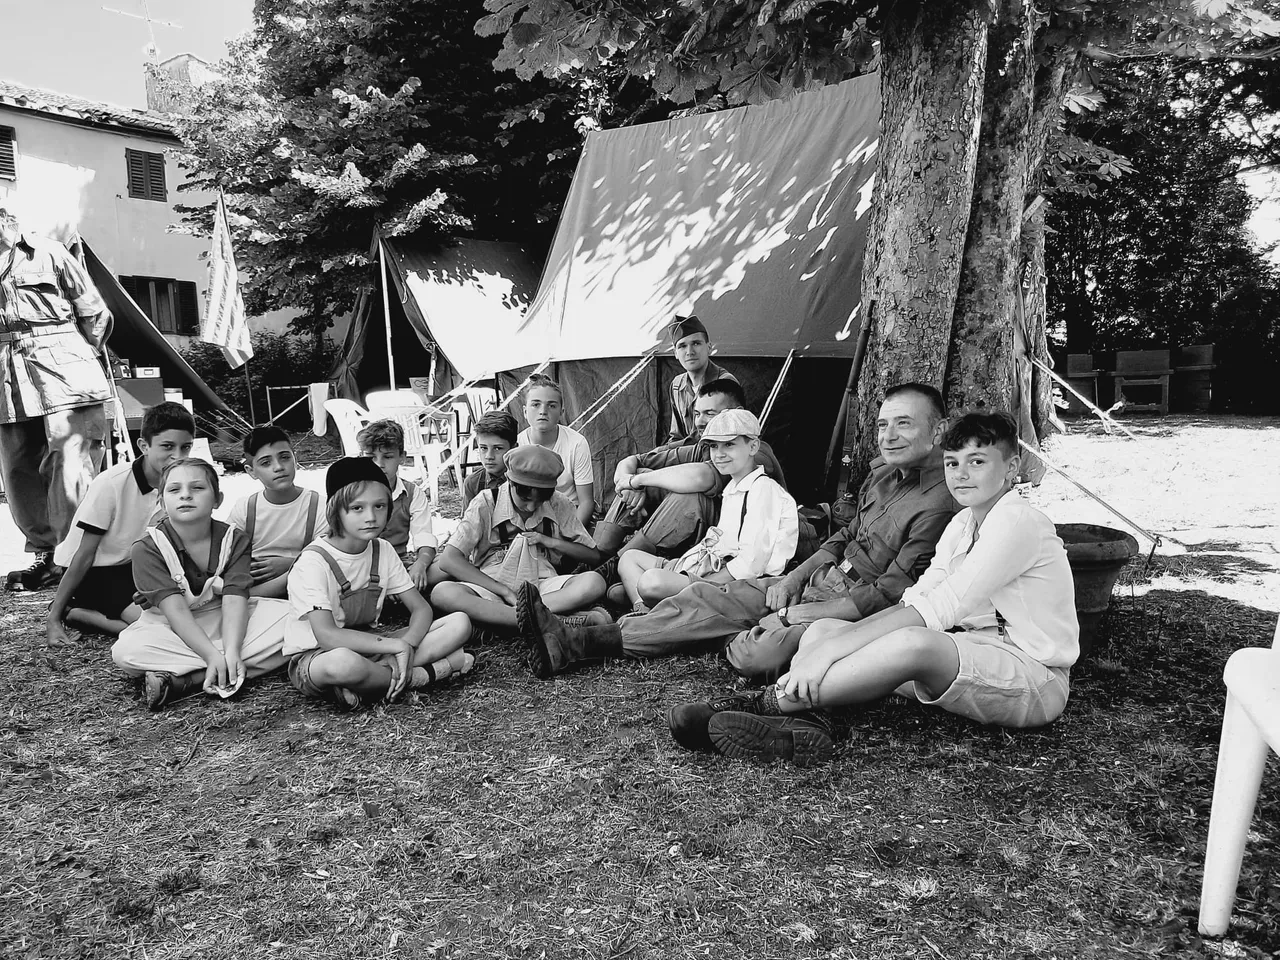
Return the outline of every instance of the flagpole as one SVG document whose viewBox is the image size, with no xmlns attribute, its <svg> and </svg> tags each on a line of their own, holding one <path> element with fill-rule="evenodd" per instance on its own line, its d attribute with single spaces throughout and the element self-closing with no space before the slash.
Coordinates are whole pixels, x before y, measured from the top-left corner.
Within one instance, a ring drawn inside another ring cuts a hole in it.
<svg viewBox="0 0 1280 960">
<path fill-rule="evenodd" d="M 396 390 L 395 373 L 392 345 L 392 335 L 386 262 L 386 248 L 380 236 L 379 238 L 380 263 L 386 338 L 386 344 L 388 367 L 389 389 Z"/>
<path fill-rule="evenodd" d="M 252 394 L 252 383 L 250 378 L 248 360 L 243 363 L 243 368 L 246 386 L 251 423 L 256 424 L 257 422 Z"/>
</svg>

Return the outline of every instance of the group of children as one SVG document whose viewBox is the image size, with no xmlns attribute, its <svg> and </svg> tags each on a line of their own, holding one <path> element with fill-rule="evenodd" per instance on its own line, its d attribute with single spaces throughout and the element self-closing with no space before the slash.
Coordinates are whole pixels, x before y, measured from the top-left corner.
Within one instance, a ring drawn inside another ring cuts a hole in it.
<svg viewBox="0 0 1280 960">
<path fill-rule="evenodd" d="M 49 641 L 66 642 L 65 622 L 119 635 L 110 652 L 119 668 L 140 678 L 151 710 L 198 691 L 229 698 L 248 679 L 282 667 L 301 693 L 354 709 L 470 671 L 475 660 L 464 648 L 476 631 L 531 641 L 538 656 L 553 657 L 567 627 L 616 632 L 614 614 L 603 605 L 611 579 L 619 581 L 634 616 L 696 584 L 719 585 L 782 575 L 797 548 L 797 503 L 757 462 L 761 424 L 746 409 L 725 409 L 700 428 L 711 466 L 724 481 L 719 519 L 684 555 L 672 558 L 629 549 L 610 570 L 590 533 L 594 504 L 590 451 L 582 435 L 559 423 L 564 397 L 555 381 L 536 376 L 524 394 L 525 431 L 504 411 L 481 416 L 472 432 L 482 468 L 462 484 L 463 516 L 442 549 L 432 528 L 432 505 L 421 487 L 399 476 L 406 452 L 402 428 L 393 421 L 372 422 L 358 436 L 363 456 L 340 459 L 327 470 L 324 496 L 297 485 L 297 465 L 288 435 L 274 426 L 256 426 L 244 442 L 245 466 L 262 488 L 233 506 L 225 523 L 213 517 L 223 500 L 215 467 L 189 456 L 196 427 L 181 404 L 161 403 L 144 416 L 137 460 L 112 467 L 95 478 L 57 555 L 67 570 L 47 614 Z M 788 672 L 758 696 L 684 705 L 672 711 L 671 728 L 682 745 L 807 761 L 830 750 L 829 731 L 813 708 L 872 699 L 903 687 L 922 700 L 982 719 L 1024 725 L 1051 721 L 1063 707 L 1076 629 L 1066 557 L 1048 519 L 1009 494 L 1017 468 L 1016 429 L 1006 414 L 969 414 L 952 427 L 943 442 L 947 486 L 962 509 L 941 539 L 933 564 L 897 606 L 856 623 L 820 620 L 808 628 Z M 1030 698 L 1020 718 L 983 714 L 991 687 L 1005 683 Z M 392 631 L 378 625 L 389 597 L 407 614 L 408 625 Z"/>
</svg>

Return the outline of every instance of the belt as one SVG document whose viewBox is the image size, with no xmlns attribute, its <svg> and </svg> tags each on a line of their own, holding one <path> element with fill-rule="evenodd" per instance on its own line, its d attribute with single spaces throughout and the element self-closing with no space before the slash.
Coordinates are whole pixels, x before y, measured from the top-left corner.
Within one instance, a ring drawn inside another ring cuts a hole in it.
<svg viewBox="0 0 1280 960">
<path fill-rule="evenodd" d="M 19 340 L 70 333 L 78 333 L 78 328 L 72 323 L 60 323 L 47 325 L 22 331 L 0 331 L 0 343 L 10 342 Z"/>
</svg>

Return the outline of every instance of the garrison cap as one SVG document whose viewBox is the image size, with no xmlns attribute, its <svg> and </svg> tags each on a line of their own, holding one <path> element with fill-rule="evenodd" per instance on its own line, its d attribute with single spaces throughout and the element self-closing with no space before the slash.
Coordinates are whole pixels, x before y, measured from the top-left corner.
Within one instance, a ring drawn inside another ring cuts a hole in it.
<svg viewBox="0 0 1280 960">
<path fill-rule="evenodd" d="M 700 332 L 709 339 L 707 328 L 697 316 L 682 317 L 677 315 L 669 328 L 673 345 L 683 338 Z"/>
</svg>

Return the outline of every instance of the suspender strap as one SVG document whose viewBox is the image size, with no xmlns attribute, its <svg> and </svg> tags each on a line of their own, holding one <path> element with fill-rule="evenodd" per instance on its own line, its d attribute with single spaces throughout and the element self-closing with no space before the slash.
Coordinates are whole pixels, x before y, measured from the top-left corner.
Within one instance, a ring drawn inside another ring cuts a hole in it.
<svg viewBox="0 0 1280 960">
<path fill-rule="evenodd" d="M 304 536 L 304 546 L 311 543 L 314 538 L 315 528 L 320 499 L 320 495 L 316 490 L 309 491 L 310 501 Z M 250 532 L 250 538 L 252 538 L 252 533 Z"/>
<path fill-rule="evenodd" d="M 339 584 L 341 596 L 345 597 L 351 594 L 352 590 L 350 581 L 345 576 L 336 561 L 330 553 L 317 544 L 310 544 L 301 552 L 314 552 L 320 555 L 325 561 L 333 575 Z M 368 587 L 380 588 L 380 548 L 380 540 L 375 539 L 372 543 L 372 552 L 370 577 Z"/>
<path fill-rule="evenodd" d="M 331 572 L 339 584 L 342 597 L 348 596 L 351 591 L 350 581 L 346 578 L 336 561 L 329 552 L 318 545 L 312 544 L 304 548 L 303 552 L 314 552 L 321 556 L 327 564 Z"/>
<path fill-rule="evenodd" d="M 738 538 L 740 542 L 742 531 L 745 521 L 745 516 L 747 505 L 747 501 L 749 494 L 749 489 L 743 492 L 743 495 L 739 523 Z"/>
<path fill-rule="evenodd" d="M 252 557 L 252 549 L 256 524 L 256 508 L 259 496 L 257 492 L 250 496 L 247 505 L 245 527 L 245 534 L 250 543 L 250 553 Z"/>
</svg>

